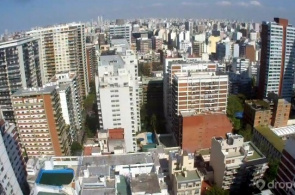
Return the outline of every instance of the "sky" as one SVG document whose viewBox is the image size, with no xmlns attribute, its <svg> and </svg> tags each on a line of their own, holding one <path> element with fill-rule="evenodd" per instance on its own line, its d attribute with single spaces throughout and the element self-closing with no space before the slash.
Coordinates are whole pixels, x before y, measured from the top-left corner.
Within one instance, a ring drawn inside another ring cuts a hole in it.
<svg viewBox="0 0 295 195">
<path fill-rule="evenodd" d="M 289 19 L 295 26 L 295 15 L 293 11 L 295 10 L 295 0 L 0 0 L 0 35 L 6 30 L 11 32 L 30 29 L 37 26 L 44 26 L 69 22 L 85 22 L 97 19 L 97 15 L 107 19 L 125 18 L 123 19 L 138 18 L 156 17 L 167 18 L 190 18 L 229 19 L 260 22 L 265 21 L 272 21 L 274 17 L 281 17 Z"/>
</svg>

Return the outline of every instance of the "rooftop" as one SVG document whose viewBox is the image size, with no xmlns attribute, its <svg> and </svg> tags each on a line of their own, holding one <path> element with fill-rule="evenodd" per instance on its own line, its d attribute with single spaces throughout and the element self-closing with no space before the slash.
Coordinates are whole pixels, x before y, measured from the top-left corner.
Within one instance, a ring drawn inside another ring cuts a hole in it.
<svg viewBox="0 0 295 195">
<path fill-rule="evenodd" d="M 282 152 L 284 148 L 285 142 L 276 134 L 271 130 L 270 129 L 269 127 L 262 126 L 258 126 L 254 128 L 263 136 L 280 152 Z"/>
<path fill-rule="evenodd" d="M 278 128 L 275 128 L 271 129 L 277 136 L 282 137 L 290 135 L 295 134 L 295 125 L 291 125 L 291 126 L 282 127 Z"/>
<path fill-rule="evenodd" d="M 193 170 L 194 171 L 186 171 L 187 175 L 186 178 L 182 172 L 180 173 L 175 173 L 175 177 L 177 181 L 178 182 L 191 181 L 196 180 L 200 180 L 201 182 L 201 179 L 197 171 Z"/>
<path fill-rule="evenodd" d="M 249 151 L 253 151 L 253 155 L 249 156 L 247 156 L 245 160 L 248 161 L 256 160 L 258 159 L 265 158 L 265 157 L 257 147 L 251 142 L 246 142 L 245 141 L 244 146 L 246 145 L 250 147 Z"/>
<path fill-rule="evenodd" d="M 29 96 L 36 95 L 51 94 L 56 88 L 55 84 L 54 86 L 50 86 L 35 88 L 22 88 L 18 90 L 13 94 L 12 95 L 13 97 L 20 96 Z"/>
<path fill-rule="evenodd" d="M 161 189 L 159 184 L 157 175 L 153 173 L 149 174 L 141 174 L 131 179 L 131 180 L 130 184 L 132 193 L 142 192 L 146 192 L 144 193 L 147 194 L 161 193 Z"/>
<path fill-rule="evenodd" d="M 256 110 L 269 109 L 270 107 L 269 103 L 263 100 L 248 100 L 244 102 L 246 103 L 252 107 L 252 108 Z"/>
<path fill-rule="evenodd" d="M 133 153 L 135 154 L 131 154 L 111 155 L 106 155 L 93 157 L 89 156 L 84 156 L 82 164 L 85 165 L 91 165 L 95 166 L 108 165 L 125 165 L 136 164 L 153 163 L 152 154 L 150 153 Z"/>
</svg>

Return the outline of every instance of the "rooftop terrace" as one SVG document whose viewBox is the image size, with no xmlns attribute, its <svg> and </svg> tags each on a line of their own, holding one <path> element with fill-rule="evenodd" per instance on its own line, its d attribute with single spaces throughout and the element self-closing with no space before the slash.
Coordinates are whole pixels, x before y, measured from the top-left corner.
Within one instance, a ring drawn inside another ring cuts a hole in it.
<svg viewBox="0 0 295 195">
<path fill-rule="evenodd" d="M 199 174 L 197 173 L 199 172 L 192 170 L 194 171 L 186 171 L 187 175 L 186 174 L 186 178 L 183 173 L 175 173 L 175 177 L 178 182 L 188 181 L 199 180 L 201 179 Z"/>
<path fill-rule="evenodd" d="M 280 152 L 282 152 L 284 148 L 285 142 L 268 127 L 262 126 L 258 126 L 254 128 L 266 139 Z"/>
</svg>

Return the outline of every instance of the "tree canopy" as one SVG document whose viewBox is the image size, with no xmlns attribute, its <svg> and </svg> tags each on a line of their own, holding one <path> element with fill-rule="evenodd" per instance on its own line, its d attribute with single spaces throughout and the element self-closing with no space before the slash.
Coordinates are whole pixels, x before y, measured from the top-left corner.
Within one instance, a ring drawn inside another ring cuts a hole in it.
<svg viewBox="0 0 295 195">
<path fill-rule="evenodd" d="M 229 191 L 223 190 L 223 189 L 218 187 L 215 185 L 213 186 L 208 190 L 206 191 L 205 195 L 229 195 Z"/>
</svg>

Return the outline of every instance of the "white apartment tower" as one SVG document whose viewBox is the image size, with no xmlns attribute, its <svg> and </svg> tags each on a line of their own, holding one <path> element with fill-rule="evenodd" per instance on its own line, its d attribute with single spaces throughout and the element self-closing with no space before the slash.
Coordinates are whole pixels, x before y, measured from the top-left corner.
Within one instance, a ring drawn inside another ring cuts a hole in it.
<svg viewBox="0 0 295 195">
<path fill-rule="evenodd" d="M 107 129 L 124 128 L 124 137 L 126 145 L 126 151 L 129 152 L 137 151 L 137 147 L 135 136 L 136 132 L 141 130 L 140 122 L 139 81 L 137 80 L 138 74 L 138 67 L 136 55 L 131 50 L 127 50 L 124 54 L 116 55 L 111 55 L 101 56 L 98 68 L 98 76 L 96 76 L 96 86 L 98 109 L 100 129 Z"/>
<path fill-rule="evenodd" d="M 260 65 L 259 86 L 259 98 L 263 98 L 267 97 L 269 93 L 273 93 L 278 95 L 279 97 L 291 100 L 293 93 L 294 70 L 295 58 L 295 27 L 294 27 L 288 23 L 288 20 L 280 18 L 275 18 L 273 22 L 263 22 L 262 26 L 261 37 L 261 61 Z"/>
<path fill-rule="evenodd" d="M 81 130 L 82 126 L 82 99 L 80 95 L 79 91 L 78 79 L 76 73 L 74 72 L 62 71 L 64 72 L 58 72 L 55 76 L 51 78 L 50 83 L 50 85 L 56 85 L 60 87 L 59 90 L 60 97 L 62 106 L 62 110 L 66 124 L 69 124 L 78 132 L 74 133 L 73 131 L 72 135 L 79 135 L 79 130 Z M 68 110 L 69 106 L 73 110 Z M 69 85 L 70 89 L 67 89 Z M 67 94 L 71 92 L 71 95 Z"/>
<path fill-rule="evenodd" d="M 3 120 L 1 120 L 0 123 L 0 163 L 0 194 L 11 194 L 18 195 L 27 194 L 29 189 L 27 188 L 26 181 L 26 177 L 25 162 L 21 155 L 16 128 L 14 124 L 10 125 L 6 122 L 5 124 Z"/>
<path fill-rule="evenodd" d="M 227 140 L 220 137 L 216 137 L 212 138 L 211 152 L 210 157 L 210 165 L 214 170 L 214 181 L 218 187 L 222 188 L 226 190 L 230 190 L 234 193 L 241 192 L 243 187 L 247 190 L 247 188 L 255 186 L 255 182 L 262 178 L 263 178 L 265 172 L 268 167 L 267 159 L 255 145 L 251 142 L 244 142 L 243 136 L 239 135 L 234 135 L 228 132 L 227 136 Z M 244 192 L 247 194 L 247 192 L 243 191 Z"/>
<path fill-rule="evenodd" d="M 115 39 L 118 38 L 122 39 L 127 39 L 128 43 L 131 44 L 131 39 L 132 25 L 130 24 L 125 23 L 125 21 L 123 20 L 117 20 L 115 24 L 109 26 L 109 34 L 111 39 Z"/>
<path fill-rule="evenodd" d="M 84 97 L 88 95 L 89 89 L 89 84 L 87 71 L 86 58 L 86 39 L 84 33 L 85 24 L 77 23 L 66 24 L 60 25 L 41 28 L 37 28 L 27 32 L 27 35 L 40 38 L 41 40 L 41 51 L 40 56 L 42 61 L 41 65 L 44 70 L 42 75 L 42 79 L 43 83 L 47 83 L 57 72 L 66 71 L 75 71 L 77 74 L 79 82 L 81 96 Z"/>
</svg>

